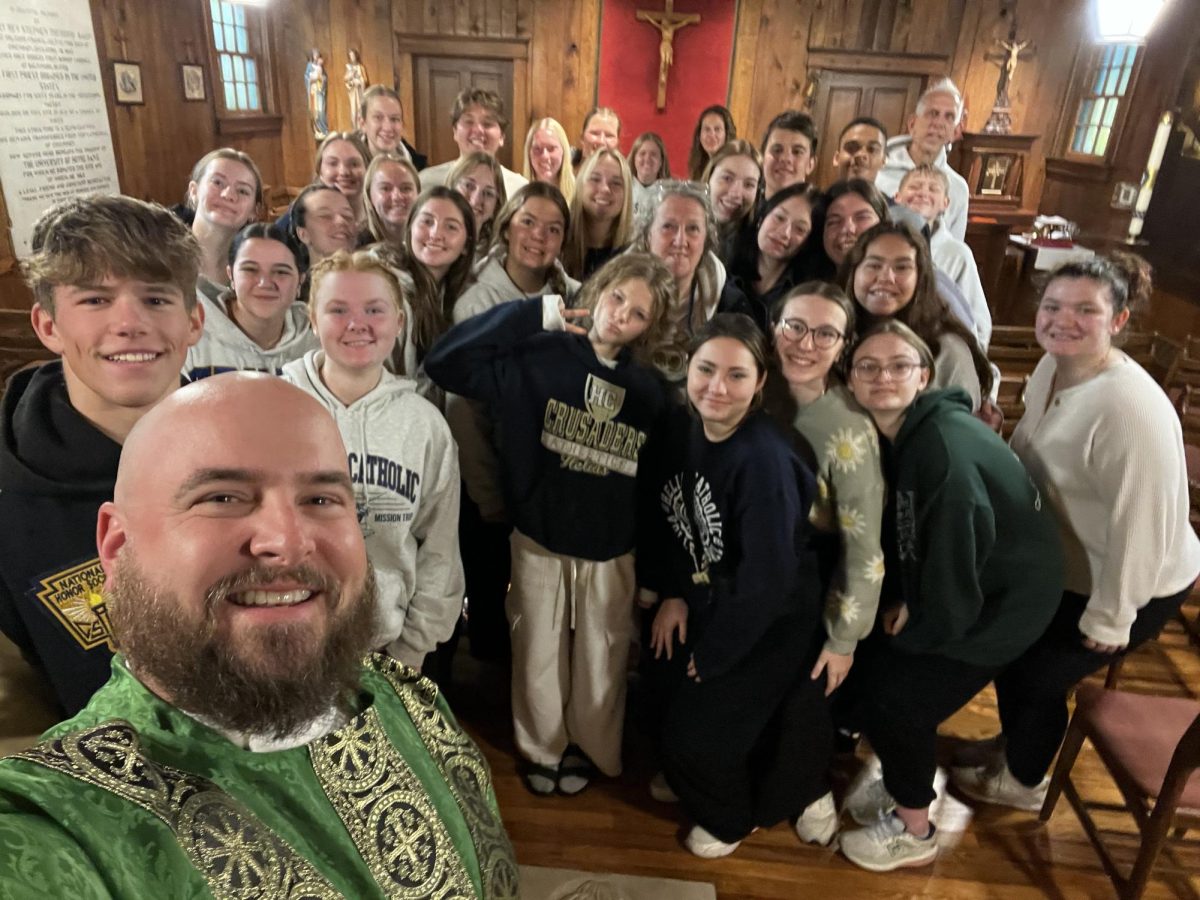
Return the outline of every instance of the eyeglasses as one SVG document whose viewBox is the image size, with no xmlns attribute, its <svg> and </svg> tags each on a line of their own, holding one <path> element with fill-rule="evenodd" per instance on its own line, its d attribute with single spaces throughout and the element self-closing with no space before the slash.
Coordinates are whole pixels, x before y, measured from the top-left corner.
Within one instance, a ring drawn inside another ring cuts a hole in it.
<svg viewBox="0 0 1200 900">
<path fill-rule="evenodd" d="M 468 178 L 463 178 L 458 181 L 456 186 L 459 192 L 468 195 L 475 194 L 476 191 L 480 191 L 482 198 L 486 201 L 492 202 L 498 200 L 499 194 L 494 188 L 488 187 L 481 187 L 474 179 Z"/>
<path fill-rule="evenodd" d="M 836 345 L 844 336 L 841 332 L 830 326 L 811 327 L 801 319 L 784 319 L 779 322 L 778 329 L 789 341 L 802 342 L 806 335 L 811 334 L 814 346 L 820 349 L 829 349 Z"/>
<path fill-rule="evenodd" d="M 904 382 L 910 379 L 915 370 L 928 368 L 925 364 L 905 360 L 897 361 L 883 365 L 871 360 L 863 360 L 852 365 L 852 372 L 858 378 L 867 382 L 876 382 L 886 373 L 890 380 L 897 382 Z"/>
</svg>

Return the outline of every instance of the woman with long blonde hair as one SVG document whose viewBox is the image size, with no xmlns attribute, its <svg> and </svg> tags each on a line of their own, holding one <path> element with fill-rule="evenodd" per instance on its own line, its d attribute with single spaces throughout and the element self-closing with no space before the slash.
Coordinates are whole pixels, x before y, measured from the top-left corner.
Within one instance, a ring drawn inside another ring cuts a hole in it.
<svg viewBox="0 0 1200 900">
<path fill-rule="evenodd" d="M 627 161 L 619 151 L 603 148 L 596 151 L 585 160 L 577 176 L 577 192 L 571 204 L 571 232 L 564 248 L 563 259 L 567 272 L 582 281 L 610 258 L 623 250 L 633 235 L 633 204 L 632 175 Z"/>
</svg>

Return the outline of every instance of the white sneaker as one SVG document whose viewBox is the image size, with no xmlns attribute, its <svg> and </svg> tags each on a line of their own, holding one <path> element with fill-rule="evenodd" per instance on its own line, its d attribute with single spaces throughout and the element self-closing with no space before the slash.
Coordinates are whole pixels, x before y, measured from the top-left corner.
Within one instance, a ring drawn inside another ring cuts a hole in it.
<svg viewBox="0 0 1200 900">
<path fill-rule="evenodd" d="M 896 802 L 884 785 L 882 777 L 882 768 L 878 757 L 872 755 L 850 785 L 842 806 L 858 824 L 866 826 L 895 810 Z"/>
<path fill-rule="evenodd" d="M 739 847 L 741 842 L 726 843 L 721 841 L 699 825 L 694 825 L 686 837 L 685 842 L 687 849 L 695 855 L 704 858 L 718 858 L 726 856 L 732 853 Z"/>
<path fill-rule="evenodd" d="M 1035 812 L 1040 810 L 1044 803 L 1050 779 L 1045 776 L 1038 785 L 1032 788 L 1024 785 L 1013 776 L 1006 763 L 1002 762 L 997 766 L 960 767 L 951 769 L 950 775 L 953 785 L 966 796 L 985 803 L 1006 806 L 1020 810 Z"/>
<path fill-rule="evenodd" d="M 828 793 L 808 806 L 799 817 L 795 824 L 796 833 L 803 842 L 827 846 L 836 834 L 838 826 L 838 815 L 832 793 Z"/>
<path fill-rule="evenodd" d="M 660 771 L 654 775 L 649 784 L 649 793 L 654 800 L 664 803 L 677 803 L 679 799 L 678 795 L 672 790 L 665 777 L 664 773 Z"/>
<path fill-rule="evenodd" d="M 884 872 L 903 867 L 925 866 L 936 858 L 938 850 L 936 829 L 931 825 L 930 835 L 925 838 L 919 838 L 908 832 L 903 822 L 894 812 L 878 819 L 875 823 L 867 827 L 843 833 L 841 837 L 841 851 L 848 859 L 860 867 L 875 872 Z"/>
</svg>

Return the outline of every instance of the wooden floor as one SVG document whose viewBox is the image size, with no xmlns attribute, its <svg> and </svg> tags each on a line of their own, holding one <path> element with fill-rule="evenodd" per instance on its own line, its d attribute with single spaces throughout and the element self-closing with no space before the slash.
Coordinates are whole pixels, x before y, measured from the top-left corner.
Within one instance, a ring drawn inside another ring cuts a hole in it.
<svg viewBox="0 0 1200 900">
<path fill-rule="evenodd" d="M 1050 822 L 1043 826 L 1033 814 L 984 807 L 977 813 L 951 795 L 935 811 L 944 848 L 935 865 L 880 875 L 859 870 L 835 852 L 801 844 L 787 823 L 752 835 L 731 857 L 710 862 L 690 855 L 679 843 L 686 823 L 676 807 L 652 801 L 646 790 L 652 766 L 636 736 L 627 735 L 626 774 L 619 780 L 598 782 L 577 798 L 536 798 L 524 790 L 517 774 L 508 715 L 506 675 L 502 669 L 475 662 L 460 652 L 450 699 L 456 713 L 480 743 L 492 766 L 501 811 L 521 864 L 712 882 L 722 900 L 765 900 L 769 898 L 943 898 L 949 900 L 1050 898 L 1060 900 L 1116 896 L 1070 806 L 1063 799 Z M 1121 677 L 1123 690 L 1200 697 L 1200 652 L 1173 623 L 1159 641 L 1131 656 Z M 1175 853 L 1183 874 L 1159 870 L 1145 897 L 1200 899 L 1200 848 L 1195 843 Z M 957 738 L 978 738 L 998 731 L 994 700 L 990 690 L 945 724 L 946 748 Z M 1084 750 L 1074 770 L 1084 798 L 1118 802 L 1119 796 L 1089 747 Z M 1114 828 L 1118 859 L 1130 861 L 1136 848 L 1133 822 L 1126 817 L 1101 818 L 1102 826 Z M 840 772 L 837 791 L 853 772 Z"/>
</svg>

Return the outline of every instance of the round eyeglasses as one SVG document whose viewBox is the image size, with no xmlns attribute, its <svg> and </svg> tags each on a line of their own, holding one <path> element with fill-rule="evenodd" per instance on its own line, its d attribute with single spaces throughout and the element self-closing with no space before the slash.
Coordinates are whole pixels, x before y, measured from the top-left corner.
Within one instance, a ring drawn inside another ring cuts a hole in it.
<svg viewBox="0 0 1200 900">
<path fill-rule="evenodd" d="M 836 345 L 845 335 L 831 326 L 810 327 L 804 320 L 796 318 L 781 320 L 777 328 L 789 341 L 800 342 L 807 336 L 811 334 L 813 343 L 818 349 L 829 349 Z"/>
<path fill-rule="evenodd" d="M 897 361 L 882 365 L 873 360 L 862 360 L 852 365 L 852 371 L 855 377 L 867 382 L 877 382 L 886 373 L 889 379 L 895 382 L 904 382 L 910 379 L 915 370 L 927 368 L 924 364 L 905 360 Z"/>
</svg>

